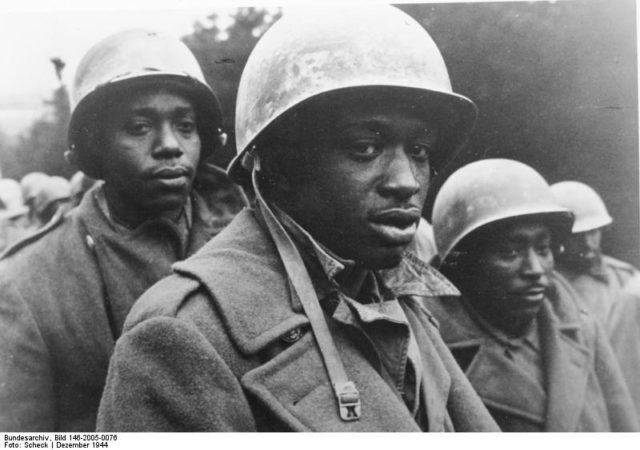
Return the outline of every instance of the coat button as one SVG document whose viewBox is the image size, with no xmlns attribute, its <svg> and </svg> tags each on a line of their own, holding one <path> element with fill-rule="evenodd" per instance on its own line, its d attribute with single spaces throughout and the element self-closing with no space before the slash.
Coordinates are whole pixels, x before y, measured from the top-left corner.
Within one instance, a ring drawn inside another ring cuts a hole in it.
<svg viewBox="0 0 640 450">
<path fill-rule="evenodd" d="M 300 327 L 293 329 L 286 333 L 281 337 L 281 340 L 289 344 L 293 343 L 299 340 L 300 340 L 304 333 Z"/>
</svg>

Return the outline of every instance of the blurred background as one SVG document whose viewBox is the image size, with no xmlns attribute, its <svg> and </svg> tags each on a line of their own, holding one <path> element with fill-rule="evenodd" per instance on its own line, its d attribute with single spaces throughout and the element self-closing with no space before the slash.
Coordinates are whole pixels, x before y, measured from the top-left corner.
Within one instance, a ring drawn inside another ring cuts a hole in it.
<svg viewBox="0 0 640 450">
<path fill-rule="evenodd" d="M 604 237 L 604 252 L 640 266 L 640 249 L 638 127 L 638 97 L 636 8 L 634 0 L 567 0 L 562 1 L 402 4 L 396 5 L 419 21 L 429 31 L 444 55 L 455 91 L 474 99 L 480 111 L 478 124 L 466 150 L 455 160 L 448 173 L 471 159 L 502 157 L 517 159 L 536 168 L 551 183 L 567 179 L 586 182 L 601 194 L 615 221 Z M 177 34 L 192 49 L 223 104 L 230 141 L 225 151 L 219 154 L 217 163 L 224 167 L 235 152 L 233 136 L 234 104 L 238 81 L 247 58 L 258 38 L 284 11 L 277 6 L 236 8 L 228 6 L 196 9 L 52 12 L 0 11 L 0 55 L 4 55 L 0 77 L 0 168 L 3 177 L 18 179 L 32 170 L 68 177 L 75 171 L 63 159 L 69 115 L 68 87 L 72 83 L 74 66 L 93 43 L 109 34 L 130 27 L 160 28 Z M 447 174 L 435 181 L 433 194 Z"/>
</svg>

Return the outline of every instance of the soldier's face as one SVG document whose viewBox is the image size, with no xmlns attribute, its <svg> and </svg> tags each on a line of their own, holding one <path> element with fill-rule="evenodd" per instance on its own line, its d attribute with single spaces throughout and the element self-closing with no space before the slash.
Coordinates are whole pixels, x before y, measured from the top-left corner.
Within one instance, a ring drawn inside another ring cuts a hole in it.
<svg viewBox="0 0 640 450">
<path fill-rule="evenodd" d="M 601 256 L 601 241 L 602 233 L 601 228 L 580 233 L 573 234 L 565 241 L 565 252 L 561 255 L 562 261 L 570 265 L 575 269 L 588 269 L 598 261 Z"/>
<path fill-rule="evenodd" d="M 550 284 L 550 274 L 554 266 L 550 228 L 541 223 L 523 222 L 516 222 L 507 225 L 494 235 L 495 239 L 483 245 L 483 248 L 477 250 L 478 256 L 476 262 L 477 272 L 470 290 L 473 296 L 474 305 L 494 320 L 508 324 L 527 322 L 532 319 L 537 313 L 545 297 Z"/>
<path fill-rule="evenodd" d="M 406 107 L 364 101 L 347 103 L 329 114 L 308 132 L 295 169 L 297 182 L 291 184 L 292 207 L 288 211 L 312 236 L 339 256 L 371 268 L 393 267 L 399 263 L 403 252 L 414 237 L 426 197 L 430 179 L 430 155 L 436 148 L 438 133 L 436 126 Z"/>
<path fill-rule="evenodd" d="M 201 145 L 196 123 L 196 112 L 191 102 L 183 96 L 171 91 L 153 89 L 136 93 L 127 97 L 122 96 L 105 112 L 102 127 L 103 146 L 101 150 L 106 193 L 110 206 L 123 211 L 137 210 L 146 218 L 182 207 L 188 198 L 200 155 Z"/>
</svg>

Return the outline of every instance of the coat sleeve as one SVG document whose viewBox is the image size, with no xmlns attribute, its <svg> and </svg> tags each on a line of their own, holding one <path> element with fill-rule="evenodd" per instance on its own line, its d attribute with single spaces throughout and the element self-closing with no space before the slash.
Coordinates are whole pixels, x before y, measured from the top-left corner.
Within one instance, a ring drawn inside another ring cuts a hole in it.
<svg viewBox="0 0 640 450">
<path fill-rule="evenodd" d="M 99 431 L 255 431 L 255 422 L 240 383 L 210 343 L 195 327 L 177 318 L 163 317 L 154 317 L 138 324 L 123 335 L 118 341 L 111 359 L 107 380 L 99 409 L 97 427 Z"/>
<path fill-rule="evenodd" d="M 54 431 L 55 421 L 53 383 L 53 372 L 49 352 L 31 311 L 19 292 L 10 281 L 0 282 L 0 431 L 10 432 L 25 431 Z"/>
<path fill-rule="evenodd" d="M 614 354 L 603 327 L 599 323 L 594 321 L 596 331 L 595 348 L 595 369 L 607 406 L 612 431 L 639 431 L 637 416 L 631 398 L 628 388 L 623 378 L 619 364 Z"/>
</svg>

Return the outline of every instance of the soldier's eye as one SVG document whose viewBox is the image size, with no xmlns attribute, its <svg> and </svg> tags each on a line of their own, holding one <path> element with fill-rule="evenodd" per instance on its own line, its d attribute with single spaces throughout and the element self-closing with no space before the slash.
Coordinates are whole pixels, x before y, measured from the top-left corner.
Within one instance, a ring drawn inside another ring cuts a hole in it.
<svg viewBox="0 0 640 450">
<path fill-rule="evenodd" d="M 369 141 L 356 141 L 349 143 L 347 147 L 350 154 L 354 156 L 356 159 L 363 160 L 368 160 L 373 159 L 378 156 L 381 152 L 381 150 L 375 142 Z"/>
<path fill-rule="evenodd" d="M 413 158 L 422 161 L 426 161 L 428 160 L 433 149 L 430 145 L 426 144 L 416 143 L 418 144 L 413 144 L 410 148 L 410 153 Z"/>
<path fill-rule="evenodd" d="M 141 136 L 145 134 L 150 131 L 151 125 L 148 121 L 144 120 L 133 120 L 125 125 L 125 130 L 130 134 L 134 136 Z"/>
<path fill-rule="evenodd" d="M 189 119 L 181 119 L 177 124 L 177 128 L 181 133 L 185 134 L 189 134 L 195 132 L 197 127 L 196 124 L 195 120 Z"/>
</svg>

